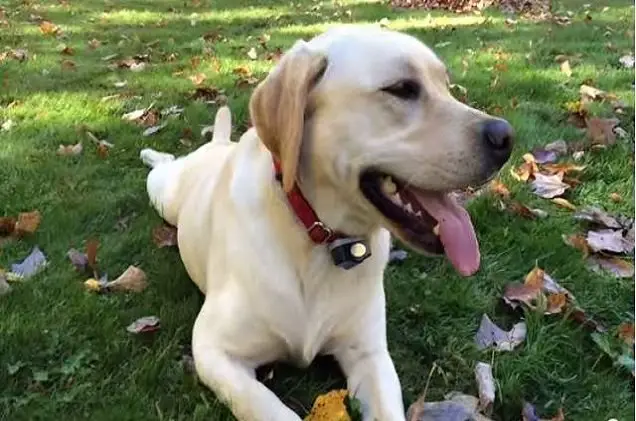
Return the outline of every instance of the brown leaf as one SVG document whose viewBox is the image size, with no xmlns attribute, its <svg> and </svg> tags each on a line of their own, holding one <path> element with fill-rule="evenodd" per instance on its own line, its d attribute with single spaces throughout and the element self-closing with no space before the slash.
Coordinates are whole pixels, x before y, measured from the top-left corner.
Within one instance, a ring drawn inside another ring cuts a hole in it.
<svg viewBox="0 0 636 421">
<path fill-rule="evenodd" d="M 207 76 L 203 73 L 198 73 L 196 74 L 189 77 L 189 78 L 194 84 L 198 86 L 202 84 L 207 78 Z"/>
<path fill-rule="evenodd" d="M 66 145 L 62 145 L 60 144 L 57 151 L 57 155 L 64 156 L 76 156 L 82 153 L 83 147 L 82 143 L 78 142 L 77 144 Z"/>
<path fill-rule="evenodd" d="M 65 59 L 61 61 L 61 65 L 63 69 L 68 70 L 76 70 L 76 63 L 71 60 Z"/>
<path fill-rule="evenodd" d="M 586 121 L 587 131 L 587 135 L 592 144 L 605 145 L 613 145 L 616 141 L 616 136 L 614 130 L 619 125 L 619 120 L 615 118 L 608 119 L 602 118 L 591 118 Z"/>
<path fill-rule="evenodd" d="M 60 54 L 64 55 L 68 55 L 71 56 L 75 54 L 75 52 L 73 48 L 65 44 L 62 44 L 59 48 L 59 50 Z"/>
<path fill-rule="evenodd" d="M 526 305 L 531 308 L 535 308 L 533 303 L 541 294 L 541 287 L 536 285 L 532 285 L 516 283 L 512 283 L 505 286 L 503 297 L 504 301 L 513 308 L 516 308 L 521 303 Z"/>
<path fill-rule="evenodd" d="M 490 186 L 490 191 L 491 191 L 495 194 L 505 199 L 509 199 L 511 194 L 509 190 L 505 184 L 496 178 L 495 180 L 491 181 Z"/>
<path fill-rule="evenodd" d="M 127 292 L 125 291 L 142 292 L 148 285 L 145 272 L 131 264 L 116 280 L 109 282 L 105 285 L 105 289 L 110 291 Z"/>
<path fill-rule="evenodd" d="M 602 333 L 607 331 L 607 328 L 601 323 L 596 320 L 590 316 L 582 309 L 576 306 L 569 314 L 569 318 L 575 321 L 585 327 L 592 330 Z"/>
<path fill-rule="evenodd" d="M 34 211 L 22 213 L 19 214 L 18 219 L 15 225 L 15 231 L 18 235 L 27 234 L 31 234 L 35 232 L 39 226 L 41 219 L 41 215 L 39 211 L 35 210 Z"/>
<path fill-rule="evenodd" d="M 15 230 L 16 224 L 17 222 L 15 218 L 11 217 L 0 217 L 0 236 L 4 237 L 5 236 L 9 236 L 13 234 Z"/>
<path fill-rule="evenodd" d="M 221 91 L 214 87 L 197 87 L 194 92 L 189 97 L 194 100 L 215 101 L 221 95 Z"/>
<path fill-rule="evenodd" d="M 618 328 L 618 337 L 626 343 L 627 345 L 632 346 L 634 345 L 635 337 L 635 328 L 634 323 L 622 323 Z"/>
<path fill-rule="evenodd" d="M 601 90 L 584 84 L 580 86 L 579 94 L 580 93 L 582 100 L 603 100 L 606 96 L 606 92 Z"/>
<path fill-rule="evenodd" d="M 154 228 L 152 234 L 154 243 L 160 248 L 164 247 L 177 246 L 177 230 L 175 227 L 163 224 Z"/>
<path fill-rule="evenodd" d="M 568 60 L 564 60 L 566 61 L 561 62 L 560 66 L 561 72 L 567 76 L 567 77 L 571 77 L 572 73 L 572 72 L 569 61 Z"/>
<path fill-rule="evenodd" d="M 475 369 L 475 376 L 479 395 L 480 409 L 485 412 L 491 411 L 495 398 L 495 383 L 491 365 L 483 362 L 477 362 Z"/>
<path fill-rule="evenodd" d="M 634 275 L 634 268 L 633 264 L 625 260 L 615 257 L 609 257 L 601 255 L 593 255 L 588 257 L 587 262 L 590 269 L 596 272 L 608 272 L 619 278 L 632 278 Z"/>
<path fill-rule="evenodd" d="M 586 121 L 589 113 L 585 104 L 583 101 L 574 101 L 566 104 L 566 108 L 569 114 L 568 121 L 570 123 L 577 127 L 582 128 L 586 127 Z"/>
<path fill-rule="evenodd" d="M 553 164 L 547 164 L 543 165 L 542 170 L 549 174 L 558 174 L 565 175 L 571 172 L 581 172 L 587 167 L 584 165 L 577 165 L 570 163 L 555 163 Z"/>
<path fill-rule="evenodd" d="M 159 123 L 160 117 L 160 113 L 155 109 L 150 109 L 145 112 L 141 117 L 136 120 L 135 119 L 136 123 L 142 127 L 146 128 L 150 127 L 155 126 Z"/>
<path fill-rule="evenodd" d="M 588 245 L 587 241 L 585 237 L 581 235 L 572 234 L 568 236 L 564 235 L 562 237 L 564 242 L 568 245 L 583 252 L 583 257 L 586 258 L 589 256 L 591 250 Z"/>
<path fill-rule="evenodd" d="M 625 239 L 622 230 L 606 229 L 595 231 L 588 231 L 586 239 L 590 249 L 596 252 L 606 251 L 616 253 L 630 253 L 634 248 L 634 244 Z"/>
<path fill-rule="evenodd" d="M 57 35 L 61 33 L 61 29 L 56 25 L 49 21 L 45 20 L 44 20 L 40 22 L 39 27 L 40 31 L 45 35 Z"/>
<path fill-rule="evenodd" d="M 558 206 L 574 211 L 575 211 L 577 207 L 567 200 L 563 198 L 554 198 L 550 200 Z"/>
<path fill-rule="evenodd" d="M 527 153 L 522 156 L 525 162 L 516 169 L 511 169 L 511 174 L 516 180 L 526 182 L 532 177 L 539 171 L 535 158 L 532 154 Z"/>
<path fill-rule="evenodd" d="M 492 346 L 498 351 L 512 351 L 526 339 L 527 327 L 525 323 L 521 322 L 514 325 L 510 331 L 505 331 L 491 321 L 487 315 L 483 314 L 479 328 L 475 336 L 475 342 L 480 350 L 488 348 Z"/>
<path fill-rule="evenodd" d="M 154 316 L 146 316 L 148 317 L 143 317 L 136 320 L 126 328 L 128 332 L 137 334 L 141 333 L 152 332 L 160 329 L 160 321 L 158 317 Z"/>
<path fill-rule="evenodd" d="M 95 272 L 97 272 L 97 253 L 99 245 L 99 241 L 95 239 L 92 239 L 87 242 L 86 247 L 86 254 L 88 262 L 89 267 Z M 96 279 L 99 276 L 95 276 Z"/>
<path fill-rule="evenodd" d="M 617 229 L 627 229 L 633 224 L 633 218 L 625 218 L 619 215 L 612 215 L 597 207 L 588 206 L 573 215 L 573 219 L 585 221 L 601 227 Z"/>
<path fill-rule="evenodd" d="M 547 304 L 545 314 L 553 314 L 560 313 L 563 309 L 567 302 L 567 297 L 565 293 L 559 293 L 555 294 L 548 295 L 547 300 Z"/>
</svg>

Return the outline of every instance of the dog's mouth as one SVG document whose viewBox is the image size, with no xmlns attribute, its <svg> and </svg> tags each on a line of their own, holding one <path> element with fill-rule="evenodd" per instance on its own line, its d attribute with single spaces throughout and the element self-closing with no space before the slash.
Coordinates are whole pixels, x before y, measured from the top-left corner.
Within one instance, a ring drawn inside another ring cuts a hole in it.
<svg viewBox="0 0 636 421">
<path fill-rule="evenodd" d="M 388 174 L 375 170 L 368 170 L 363 172 L 360 178 L 360 188 L 366 198 L 389 222 L 389 229 L 398 237 L 418 251 L 431 254 L 444 254 L 462 276 L 470 276 L 478 270 L 480 262 L 480 252 L 475 232 L 468 212 L 446 193 L 429 191 L 415 187 Z"/>
</svg>

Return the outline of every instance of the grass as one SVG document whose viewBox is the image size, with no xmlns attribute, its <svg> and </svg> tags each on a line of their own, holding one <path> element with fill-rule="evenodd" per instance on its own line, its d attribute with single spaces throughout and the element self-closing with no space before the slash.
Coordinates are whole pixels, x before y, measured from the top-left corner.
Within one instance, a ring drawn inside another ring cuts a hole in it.
<svg viewBox="0 0 636 421">
<path fill-rule="evenodd" d="M 494 10 L 481 16 L 390 10 L 386 5 L 358 0 L 294 4 L 284 1 L 209 0 L 176 2 L 165 0 L 86 1 L 79 2 L 10 0 L 3 2 L 6 23 L 0 26 L 0 48 L 27 48 L 28 61 L 7 60 L 0 65 L 0 122 L 12 119 L 15 127 L 0 133 L 0 214 L 11 215 L 38 208 L 44 217 L 36 235 L 0 248 L 1 267 L 23 258 L 36 243 L 50 258 L 47 269 L 0 298 L 0 420 L 223 420 L 232 418 L 209 391 L 184 372 L 179 362 L 190 341 L 191 327 L 203 299 L 187 276 L 175 249 L 157 249 L 151 241 L 151 229 L 161 221 L 148 204 L 144 182 L 147 171 L 138 160 L 139 149 L 149 146 L 183 155 L 205 141 L 198 136 L 200 126 L 210 124 L 216 107 L 188 99 L 194 84 L 186 77 L 203 71 L 208 83 L 226 91 L 239 133 L 245 129 L 250 88 L 235 87 L 234 67 L 245 64 L 259 78 L 271 67 L 257 37 L 269 33 L 268 49 L 289 47 L 297 37 L 309 37 L 336 22 L 372 22 L 388 17 L 392 27 L 411 33 L 434 47 L 452 70 L 454 82 L 467 88 L 469 103 L 506 117 L 515 127 L 519 140 L 512 160 L 501 175 L 519 201 L 549 210 L 551 217 L 533 222 L 497 210 L 493 197 L 482 196 L 470 205 L 482 247 L 482 270 L 472 279 L 460 279 L 446 262 L 411 255 L 405 263 L 386 270 L 389 346 L 409 405 L 422 391 L 433 363 L 439 367 L 428 389 L 428 400 L 438 400 L 451 389 L 476 394 L 473 372 L 475 361 L 492 361 L 498 389 L 494 420 L 518 420 L 523 399 L 534 402 L 546 417 L 563 405 L 568 420 L 634 419 L 633 378 L 607 360 L 582 328 L 560 316 L 524 315 L 530 328 L 526 344 L 511 353 L 493 354 L 476 350 L 472 340 L 483 312 L 507 328 L 520 318 L 504 311 L 499 299 L 505 283 L 520 279 L 537 263 L 573 292 L 584 308 L 613 327 L 634 315 L 634 281 L 588 272 L 577 251 L 562 244 L 561 235 L 578 229 L 569 212 L 531 194 L 527 186 L 513 182 L 508 171 L 528 149 L 557 139 L 578 140 L 583 136 L 567 122 L 563 103 L 577 99 L 579 85 L 585 81 L 615 94 L 628 104 L 634 104 L 633 71 L 620 68 L 618 57 L 633 51 L 634 5 L 625 0 L 609 0 L 588 9 L 592 19 L 586 22 L 583 1 L 556 1 L 555 10 L 573 12 L 571 26 L 521 20 L 510 28 Z M 578 206 L 598 204 L 613 212 L 634 215 L 633 106 L 620 119 L 629 139 L 603 152 L 585 155 L 584 183 L 567 195 Z M 70 247 L 83 248 L 88 238 L 100 239 L 99 260 L 112 279 L 133 263 L 147 272 L 152 286 L 141 294 L 95 295 L 87 292 L 64 255 Z M 302 415 L 318 394 L 343 385 L 343 378 L 327 359 L 304 371 L 277 365 L 266 384 Z M 184 115 L 152 137 L 141 137 L 141 129 L 121 120 L 121 114 L 153 103 L 162 108 L 175 104 L 185 107 Z M 117 53 L 122 57 L 150 52 L 151 65 L 143 71 L 109 70 L 101 57 Z M 124 328 L 136 318 L 153 314 L 162 318 L 162 330 L 152 338 L 132 337 Z M 79 127 L 83 125 L 115 145 L 107 158 L 100 158 Z M 29 19 L 34 13 L 62 27 L 64 39 L 44 36 Z M 561 73 L 554 59 L 557 54 L 582 55 L 570 78 Z M 60 143 L 69 144 L 84 140 L 85 151 L 80 157 L 58 157 L 55 152 Z M 177 142 L 187 127 L 196 134 L 192 147 Z M 62 41 L 75 50 L 75 56 L 63 57 L 56 49 Z M 208 44 L 201 36 L 216 30 L 225 40 Z M 59 62 L 64 59 L 75 61 L 76 70 L 65 70 Z M 614 204 L 607 197 L 616 191 L 626 200 Z M 254 46 L 260 58 L 253 62 L 245 55 Z M 597 115 L 611 115 L 611 108 L 599 105 Z M 498 60 L 506 61 L 507 71 L 493 69 Z M 94 51 L 86 44 L 94 38 L 102 43 Z M 127 88 L 117 89 L 112 84 L 127 79 Z M 118 92 L 123 95 L 107 102 L 100 99 Z M 202 58 L 197 70 L 192 68 L 191 58 Z M 174 53 L 174 61 L 162 60 Z"/>
</svg>

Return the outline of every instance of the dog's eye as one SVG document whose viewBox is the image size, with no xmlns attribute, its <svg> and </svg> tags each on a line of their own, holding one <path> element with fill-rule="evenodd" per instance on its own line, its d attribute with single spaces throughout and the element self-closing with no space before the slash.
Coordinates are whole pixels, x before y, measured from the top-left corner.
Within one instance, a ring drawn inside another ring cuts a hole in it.
<svg viewBox="0 0 636 421">
<path fill-rule="evenodd" d="M 417 99 L 420 95 L 421 87 L 419 83 L 413 80 L 406 79 L 398 82 L 382 89 L 382 91 L 386 92 L 394 96 L 404 100 L 413 100 Z"/>
</svg>

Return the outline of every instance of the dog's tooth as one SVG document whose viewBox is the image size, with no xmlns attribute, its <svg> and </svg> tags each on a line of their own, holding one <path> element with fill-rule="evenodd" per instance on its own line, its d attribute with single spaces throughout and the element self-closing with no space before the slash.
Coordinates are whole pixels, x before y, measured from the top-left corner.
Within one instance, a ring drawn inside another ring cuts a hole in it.
<svg viewBox="0 0 636 421">
<path fill-rule="evenodd" d="M 415 216 L 418 217 L 422 217 L 422 214 L 420 210 L 419 209 L 416 213 L 415 211 Z"/>
<path fill-rule="evenodd" d="M 414 212 L 412 207 L 411 203 L 406 203 L 404 206 L 404 208 L 407 212 L 412 213 Z"/>
<path fill-rule="evenodd" d="M 391 177 L 385 177 L 382 183 L 382 189 L 384 193 L 390 196 L 391 195 L 395 194 L 397 191 L 397 186 L 393 181 Z"/>
<path fill-rule="evenodd" d="M 401 198 L 399 194 L 400 193 L 397 193 L 392 196 L 391 195 L 391 200 L 395 203 L 401 206 L 403 206 L 403 203 Z"/>
<path fill-rule="evenodd" d="M 439 223 L 437 224 L 433 227 L 433 233 L 437 236 L 439 236 L 440 223 L 439 225 Z"/>
</svg>

